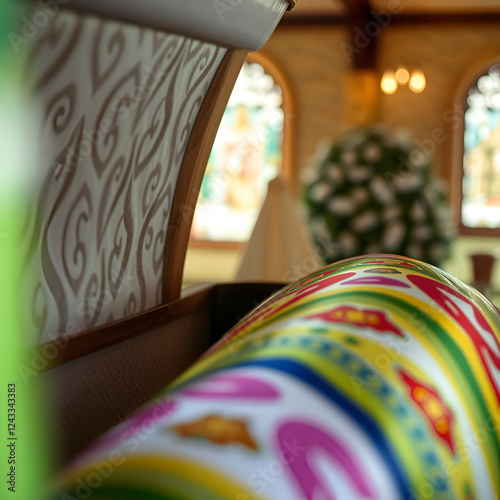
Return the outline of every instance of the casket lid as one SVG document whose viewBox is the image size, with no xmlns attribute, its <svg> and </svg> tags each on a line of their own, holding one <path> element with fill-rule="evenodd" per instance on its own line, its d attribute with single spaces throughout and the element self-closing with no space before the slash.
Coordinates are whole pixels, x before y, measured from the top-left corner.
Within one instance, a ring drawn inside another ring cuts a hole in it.
<svg viewBox="0 0 500 500">
<path fill-rule="evenodd" d="M 292 10 L 295 6 L 296 0 L 143 0 L 139 2 L 135 0 L 71 0 L 66 4 L 72 8 L 157 29 L 179 34 L 219 45 L 227 48 L 254 51 L 262 47 L 275 29 L 285 10 Z"/>
<path fill-rule="evenodd" d="M 134 324 L 133 332 L 143 331 L 148 324 L 143 315 L 153 318 L 163 316 L 167 306 L 180 299 L 183 269 L 194 211 L 213 142 L 230 95 L 248 51 L 258 49 L 269 37 L 286 10 L 296 2 L 289 0 L 66 0 L 32 41 L 36 47 L 32 61 L 33 69 L 29 87 L 34 89 L 33 115 L 40 151 L 37 156 L 36 207 L 27 265 L 27 304 L 35 313 L 27 316 L 26 325 L 30 344 L 44 344 L 54 339 L 89 337 L 100 339 L 95 344 L 110 343 L 115 334 Z"/>
</svg>

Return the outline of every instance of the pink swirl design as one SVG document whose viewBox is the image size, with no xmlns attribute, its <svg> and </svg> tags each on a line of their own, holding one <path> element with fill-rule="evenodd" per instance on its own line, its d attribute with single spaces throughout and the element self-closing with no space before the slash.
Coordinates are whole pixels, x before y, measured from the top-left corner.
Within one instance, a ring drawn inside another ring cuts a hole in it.
<svg viewBox="0 0 500 500">
<path fill-rule="evenodd" d="M 280 395 L 278 390 L 267 382 L 256 378 L 247 376 L 226 375 L 222 375 L 203 380 L 187 390 L 182 392 L 182 396 L 186 396 L 207 399 L 243 399 L 274 400 L 279 399 Z"/>
<path fill-rule="evenodd" d="M 317 427 L 305 422 L 293 421 L 288 421 L 279 428 L 277 435 L 279 452 L 284 456 L 289 450 L 291 442 L 295 443 L 296 452 L 293 459 L 287 460 L 287 466 L 302 495 L 308 500 L 314 500 L 320 498 L 324 500 L 338 500 L 321 478 L 319 472 L 314 469 L 315 461 L 310 458 L 315 451 L 322 451 L 334 462 L 339 469 L 343 470 L 347 479 L 360 498 L 369 499 L 377 498 L 375 493 L 370 484 L 369 478 L 364 474 L 361 466 L 351 452 L 334 436 L 325 432 Z"/>
</svg>

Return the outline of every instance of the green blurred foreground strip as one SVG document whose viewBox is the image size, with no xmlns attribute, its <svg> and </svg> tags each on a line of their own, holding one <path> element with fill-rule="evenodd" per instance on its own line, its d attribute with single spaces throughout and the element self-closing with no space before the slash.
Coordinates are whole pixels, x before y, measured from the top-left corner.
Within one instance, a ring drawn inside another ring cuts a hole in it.
<svg viewBox="0 0 500 500">
<path fill-rule="evenodd" d="M 2 359 L 0 366 L 0 413 L 3 417 L 0 422 L 0 436 L 8 440 L 0 459 L 1 482 L 0 487 L 0 498 L 11 498 L 25 500 L 44 500 L 52 446 L 47 439 L 47 431 L 43 423 L 43 396 L 36 384 L 39 377 L 22 378 L 22 370 L 31 367 L 31 361 L 25 353 L 26 349 L 23 345 L 23 333 L 20 323 L 21 314 L 27 314 L 20 308 L 24 305 L 18 291 L 23 254 L 18 250 L 21 233 L 30 196 L 29 188 L 23 186 L 29 179 L 29 161 L 27 157 L 35 145 L 27 130 L 26 123 L 33 120 L 29 106 L 23 98 L 21 82 L 21 54 L 15 54 L 9 40 L 9 35 L 18 31 L 17 23 L 22 21 L 23 12 L 18 1 L 2 0 L 0 4 L 0 219 L 0 315 L 1 319 L 0 348 Z"/>
</svg>

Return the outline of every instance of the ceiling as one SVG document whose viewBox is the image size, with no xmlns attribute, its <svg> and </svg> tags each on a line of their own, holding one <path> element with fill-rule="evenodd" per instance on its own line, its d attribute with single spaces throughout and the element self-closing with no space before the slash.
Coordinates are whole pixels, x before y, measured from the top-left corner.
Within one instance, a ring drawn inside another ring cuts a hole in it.
<svg viewBox="0 0 500 500">
<path fill-rule="evenodd" d="M 370 3 L 375 10 L 390 10 L 388 6 L 401 5 L 401 14 L 435 14 L 496 13 L 500 13 L 500 0 L 370 0 Z M 341 16 L 346 14 L 346 4 L 364 3 L 364 0 L 297 0 L 297 6 L 292 15 L 296 17 Z"/>
<path fill-rule="evenodd" d="M 398 0 L 402 7 L 404 12 L 411 13 L 454 13 L 477 12 L 500 12 L 500 0 Z M 371 4 L 376 10 L 387 9 L 388 5 L 394 4 L 394 0 L 371 0 Z M 335 0 L 322 0 L 326 2 Z"/>
</svg>

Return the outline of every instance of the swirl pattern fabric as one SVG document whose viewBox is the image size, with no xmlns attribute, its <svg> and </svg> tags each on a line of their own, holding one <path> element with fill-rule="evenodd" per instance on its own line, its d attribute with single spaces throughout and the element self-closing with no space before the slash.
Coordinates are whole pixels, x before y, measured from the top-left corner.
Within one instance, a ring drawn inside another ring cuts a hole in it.
<svg viewBox="0 0 500 500">
<path fill-rule="evenodd" d="M 74 334 L 160 305 L 164 249 L 168 222 L 177 179 L 191 131 L 210 84 L 227 50 L 210 44 L 179 36 L 63 11 L 42 28 L 30 45 L 30 85 L 39 117 L 38 127 L 40 139 L 38 191 L 26 223 L 26 276 L 25 289 L 29 310 L 26 319 L 31 345 Z"/>
<path fill-rule="evenodd" d="M 430 265 L 404 258 L 383 255 L 351 259 L 337 263 L 286 288 L 257 307 L 156 400 L 97 441 L 94 446 L 75 461 L 59 484 L 54 498 L 73 498 L 77 494 L 92 494 L 93 499 L 220 499 L 245 500 L 265 498 L 276 500 L 397 500 L 420 499 L 494 500 L 500 498 L 500 319 L 495 307 L 473 289 Z"/>
</svg>

